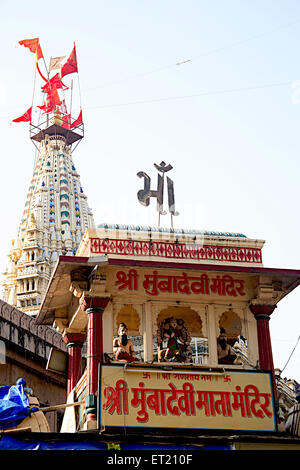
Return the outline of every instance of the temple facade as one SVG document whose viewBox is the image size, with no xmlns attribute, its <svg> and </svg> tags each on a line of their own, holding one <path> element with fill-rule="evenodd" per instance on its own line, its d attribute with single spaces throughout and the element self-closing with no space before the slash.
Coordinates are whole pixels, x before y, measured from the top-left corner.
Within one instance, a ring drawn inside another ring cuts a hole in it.
<svg viewBox="0 0 300 470">
<path fill-rule="evenodd" d="M 64 254 L 70 256 L 75 254 L 86 230 L 94 227 L 93 215 L 88 205 L 87 198 L 82 187 L 79 174 L 75 167 L 72 155 L 72 137 L 78 133 L 63 128 L 62 121 L 57 115 L 50 122 L 35 128 L 32 138 L 38 145 L 38 155 L 33 175 L 27 195 L 23 214 L 16 239 L 12 241 L 12 245 L 8 255 L 9 263 L 4 275 L 1 297 L 4 301 L 10 304 L 32 316 L 36 316 L 55 264 L 59 256 Z"/>
<path fill-rule="evenodd" d="M 76 256 L 60 256 L 36 321 L 40 325 L 51 325 L 61 333 L 68 347 L 68 395 L 71 402 L 81 402 L 80 412 L 68 411 L 63 429 L 67 431 L 101 429 L 101 435 L 126 439 L 130 432 L 137 443 L 147 431 L 147 439 L 155 439 L 163 432 L 164 439 L 171 439 L 180 432 L 190 439 L 197 432 L 197 439 L 206 432 L 231 433 L 234 429 L 238 436 L 240 432 L 279 437 L 278 399 L 269 328 L 269 321 L 280 300 L 300 284 L 300 271 L 264 267 L 262 261 L 263 240 L 252 240 L 241 234 L 101 224 L 96 230 L 88 230 L 83 238 Z M 86 367 L 82 369 L 81 352 L 86 345 Z"/>
<path fill-rule="evenodd" d="M 300 448 L 300 434 L 284 435 L 284 405 L 293 405 L 293 400 L 283 403 L 282 394 L 276 383 L 269 326 L 270 316 L 280 314 L 280 301 L 300 285 L 300 270 L 270 268 L 263 265 L 262 254 L 264 240 L 249 238 L 242 233 L 216 232 L 174 228 L 172 217 L 176 216 L 173 180 L 166 176 L 171 228 L 101 224 L 95 229 L 93 217 L 72 159 L 72 146 L 83 138 L 82 111 L 76 120 L 61 110 L 65 104 L 57 92 L 67 87 L 60 81 L 64 76 L 78 71 L 75 47 L 59 74 L 47 79 L 42 91 L 49 96 L 42 107 L 47 115 L 46 122 L 31 126 L 31 138 L 38 146 L 39 152 L 18 234 L 9 253 L 10 262 L 3 286 L 3 301 L 34 317 L 34 326 L 60 335 L 66 350 L 50 349 L 46 368 L 52 373 L 67 374 L 67 401 L 60 405 L 65 411 L 60 433 L 63 440 L 65 435 L 76 434 L 79 440 L 90 431 L 100 444 L 107 444 L 109 449 L 128 444 L 162 446 L 177 443 L 205 448 L 212 442 L 218 449 L 218 443 L 227 449 L 266 448 Z M 138 201 L 147 207 L 151 197 L 156 198 L 159 217 L 166 213 L 163 209 L 164 176 L 173 167 L 162 162 L 154 167 L 159 171 L 157 189 L 152 189 L 150 177 L 143 171 L 136 174 L 144 179 L 144 188 L 138 192 Z M 20 42 L 32 52 L 33 39 Z M 17 120 L 28 120 L 27 113 Z M 46 431 L 40 438 L 47 440 Z"/>
</svg>

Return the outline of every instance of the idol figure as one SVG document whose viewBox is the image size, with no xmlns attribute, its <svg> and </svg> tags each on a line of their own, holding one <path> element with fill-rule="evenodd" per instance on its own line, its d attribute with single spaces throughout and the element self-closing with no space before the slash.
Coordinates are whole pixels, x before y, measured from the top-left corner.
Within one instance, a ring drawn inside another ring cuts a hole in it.
<svg viewBox="0 0 300 470">
<path fill-rule="evenodd" d="M 191 348 L 189 347 L 191 339 L 187 328 L 184 324 L 184 320 L 180 319 L 178 320 L 172 317 L 164 320 L 160 325 L 158 333 L 159 357 L 159 361 L 182 362 L 191 362 Z"/>
<path fill-rule="evenodd" d="M 125 323 L 120 323 L 118 331 L 118 337 L 113 340 L 113 351 L 115 354 L 115 360 L 124 360 L 128 362 L 139 362 L 139 359 L 136 357 L 132 341 L 128 339 L 128 331 L 127 327 Z"/>
<path fill-rule="evenodd" d="M 227 336 L 226 332 L 224 328 L 220 328 L 220 334 L 218 340 L 217 347 L 218 359 L 218 363 L 221 364 L 233 364 L 237 357 L 230 346 L 227 341 Z"/>
</svg>

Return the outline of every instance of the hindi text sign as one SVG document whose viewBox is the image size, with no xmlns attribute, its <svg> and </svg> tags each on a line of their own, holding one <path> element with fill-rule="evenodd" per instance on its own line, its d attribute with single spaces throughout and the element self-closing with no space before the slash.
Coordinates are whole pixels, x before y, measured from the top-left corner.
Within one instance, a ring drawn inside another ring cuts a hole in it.
<svg viewBox="0 0 300 470">
<path fill-rule="evenodd" d="M 130 369 L 125 370 L 123 366 L 113 365 L 102 365 L 101 370 L 99 394 L 101 398 L 99 404 L 100 426 L 151 427 L 158 428 L 222 429 L 254 431 L 276 431 L 276 424 L 272 391 L 270 374 L 257 372 L 244 372 L 232 371 L 218 374 L 202 373 L 190 371 L 179 372 L 175 371 L 166 373 L 161 370 L 152 370 L 148 372 Z"/>
<path fill-rule="evenodd" d="M 205 273 L 199 274 L 188 273 L 179 271 L 178 274 L 166 274 L 161 271 L 154 270 L 151 272 L 142 272 L 138 273 L 136 269 L 130 269 L 128 270 L 120 270 L 115 273 L 115 279 L 114 284 L 118 292 L 127 291 L 133 292 L 142 289 L 144 293 L 152 296 L 156 296 L 162 293 L 167 293 L 184 294 L 188 295 L 192 294 L 225 296 L 238 297 L 243 297 L 246 295 L 245 291 L 244 280 L 239 279 L 235 279 L 229 274 L 209 276 Z"/>
</svg>

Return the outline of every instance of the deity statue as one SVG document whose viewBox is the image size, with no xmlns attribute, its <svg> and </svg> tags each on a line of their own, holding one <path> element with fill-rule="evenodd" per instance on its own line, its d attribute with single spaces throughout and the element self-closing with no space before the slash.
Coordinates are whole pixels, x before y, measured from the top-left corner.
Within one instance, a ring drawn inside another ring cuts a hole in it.
<svg viewBox="0 0 300 470">
<path fill-rule="evenodd" d="M 192 351 L 190 346 L 191 338 L 187 327 L 185 324 L 183 319 L 176 319 L 172 317 L 166 319 L 160 323 L 158 330 L 158 341 L 159 353 L 158 355 L 159 361 L 182 362 L 187 363 L 192 362 Z"/>
<path fill-rule="evenodd" d="M 139 359 L 136 357 L 132 341 L 128 339 L 128 331 L 127 327 L 125 323 L 120 323 L 118 331 L 118 337 L 113 340 L 113 351 L 115 354 L 115 360 L 124 360 L 128 362 L 139 362 Z"/>
<path fill-rule="evenodd" d="M 236 354 L 233 351 L 230 345 L 227 341 L 227 336 L 226 332 L 224 328 L 220 328 L 220 332 L 219 337 L 217 343 L 218 363 L 221 364 L 233 364 L 237 358 Z"/>
</svg>

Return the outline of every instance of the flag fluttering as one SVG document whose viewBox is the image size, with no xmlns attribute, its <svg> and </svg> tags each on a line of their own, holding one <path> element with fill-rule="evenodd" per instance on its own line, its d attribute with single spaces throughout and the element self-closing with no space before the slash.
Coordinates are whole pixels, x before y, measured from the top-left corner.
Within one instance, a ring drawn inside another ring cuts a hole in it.
<svg viewBox="0 0 300 470">
<path fill-rule="evenodd" d="M 62 66 L 61 71 L 61 78 L 66 75 L 73 73 L 78 72 L 77 61 L 76 50 L 75 43 L 72 51 L 69 57 L 64 65 Z"/>
<path fill-rule="evenodd" d="M 31 52 L 36 54 L 37 61 L 38 60 L 44 57 L 39 43 L 39 38 L 34 38 L 32 39 L 27 39 L 19 41 L 19 44 L 24 46 L 25 47 L 29 48 L 29 49 Z"/>
<path fill-rule="evenodd" d="M 43 114 L 45 114 L 49 113 L 53 111 L 53 107 L 51 105 L 47 105 L 45 102 L 45 104 L 41 106 L 37 106 L 37 108 L 39 108 L 42 112 L 43 110 Z"/>
<path fill-rule="evenodd" d="M 52 70 L 59 69 L 62 67 L 62 60 L 66 57 L 64 56 L 59 56 L 61 57 L 50 58 L 49 70 L 49 74 Z"/>
<path fill-rule="evenodd" d="M 39 42 L 39 38 L 34 38 L 32 39 L 26 39 L 19 41 L 19 44 L 22 45 L 27 48 L 33 53 L 35 54 L 35 58 L 36 66 L 38 72 L 42 79 L 47 82 L 47 79 L 41 72 L 38 62 L 42 57 L 43 59 L 43 55 Z"/>
<path fill-rule="evenodd" d="M 40 76 L 45 82 L 41 89 L 44 95 L 44 101 L 42 106 L 36 106 L 41 110 L 43 114 L 58 113 L 63 117 L 61 126 L 71 130 L 83 123 L 81 110 L 76 120 L 72 121 L 71 116 L 67 111 L 65 100 L 60 95 L 59 90 L 65 91 L 69 89 L 62 81 L 64 76 L 74 73 L 78 73 L 77 56 L 75 42 L 71 52 L 67 60 L 62 64 L 63 59 L 67 56 L 51 57 L 48 71 L 39 41 L 39 38 L 19 40 L 19 44 L 29 49 L 29 51 L 35 54 L 35 65 Z M 21 116 L 13 120 L 13 122 L 31 122 L 32 114 L 32 106 Z M 42 59 L 46 69 L 46 77 L 42 74 L 39 63 L 39 59 Z M 50 72 L 57 69 L 60 70 L 50 78 L 49 76 Z"/>
<path fill-rule="evenodd" d="M 12 122 L 17 122 L 15 123 L 22 122 L 31 122 L 32 111 L 32 107 L 30 107 L 23 115 L 13 120 Z"/>
<path fill-rule="evenodd" d="M 81 110 L 76 120 L 74 121 L 73 122 L 70 127 L 73 128 L 77 127 L 79 125 L 83 122 L 82 117 L 82 110 Z"/>
<path fill-rule="evenodd" d="M 62 117 L 62 122 L 61 126 L 65 128 L 70 129 L 71 123 L 71 115 L 69 114 L 66 115 Z"/>
<path fill-rule="evenodd" d="M 59 73 L 56 73 L 42 88 L 42 90 L 49 94 L 51 93 L 51 90 L 56 89 L 63 89 L 65 90 L 69 88 L 67 87 L 63 84 L 59 75 Z"/>
<path fill-rule="evenodd" d="M 42 110 L 44 114 L 54 112 L 57 108 L 57 107 L 61 105 L 61 101 L 57 90 L 54 86 L 46 96 L 44 105 L 42 106 L 38 106 L 38 108 Z"/>
</svg>

